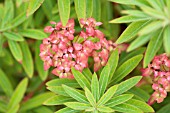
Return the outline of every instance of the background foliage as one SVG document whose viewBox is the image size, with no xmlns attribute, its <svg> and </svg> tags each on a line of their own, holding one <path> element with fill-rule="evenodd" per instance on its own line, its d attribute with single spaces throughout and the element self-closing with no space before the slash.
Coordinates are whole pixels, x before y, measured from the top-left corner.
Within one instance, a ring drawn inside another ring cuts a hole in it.
<svg viewBox="0 0 170 113">
<path fill-rule="evenodd" d="M 79 93 L 87 97 L 88 101 L 92 106 L 94 104 L 94 100 L 89 99 L 91 95 L 86 94 L 94 94 L 93 89 L 91 92 L 90 87 L 95 86 L 93 81 L 99 82 L 99 86 L 101 87 L 101 83 L 105 83 L 105 87 L 102 91 L 102 95 L 109 90 L 110 87 L 115 87 L 117 83 L 119 88 L 121 86 L 130 86 L 129 91 L 123 91 L 118 94 L 126 93 L 118 96 L 122 96 L 126 95 L 126 102 L 113 108 L 101 107 L 99 111 L 105 111 L 113 109 L 123 113 L 129 109 L 130 109 L 130 113 L 138 111 L 139 112 L 149 112 L 153 111 L 150 107 L 146 107 L 147 105 L 143 102 L 147 102 L 152 91 L 150 83 L 139 87 L 133 87 L 140 79 L 140 77 L 132 77 L 141 74 L 139 70 L 143 65 L 145 68 L 155 55 L 164 52 L 170 55 L 170 0 L 133 0 L 133 2 L 130 0 L 56 0 L 0 0 L 0 112 L 5 113 L 52 113 L 64 107 L 63 104 L 73 109 L 76 106 L 69 106 L 71 103 L 63 103 L 76 100 L 71 94 L 68 100 L 57 103 L 56 100 L 66 98 L 62 96 L 68 96 L 67 88 L 71 88 L 75 90 L 80 89 Z M 75 80 L 71 80 L 59 79 L 48 71 L 44 71 L 43 67 L 43 63 L 40 59 L 39 54 L 39 45 L 41 44 L 41 40 L 49 36 L 42 31 L 44 27 L 50 24 L 50 21 L 54 21 L 58 22 L 61 20 L 63 25 L 65 25 L 69 18 L 75 18 L 76 22 L 76 28 L 77 34 L 81 29 L 78 19 L 83 18 L 87 18 L 92 17 L 104 24 L 99 28 L 105 35 L 107 39 L 110 39 L 119 44 L 125 42 L 130 44 L 126 52 L 123 52 L 119 57 L 118 53 L 114 52 L 109 60 L 112 65 L 106 66 L 102 71 L 97 73 L 99 80 L 95 74 L 92 78 L 92 74 L 87 68 L 83 73 L 75 72 Z M 153 107 L 159 113 L 168 113 L 170 108 L 169 101 L 170 97 L 167 97 L 163 103 L 159 104 L 154 104 Z M 112 71 L 110 75 L 108 72 L 110 78 L 105 77 L 102 73 L 105 69 L 105 73 L 108 66 Z M 83 86 L 80 79 L 84 79 L 88 81 L 88 85 Z M 148 109 L 148 111 L 142 111 L 141 105 Z M 114 93 L 108 98 L 114 101 Z M 76 73 L 78 73 L 80 78 L 76 78 Z M 51 105 L 60 105 L 58 106 L 45 106 L 50 104 Z M 144 59 L 142 62 L 143 54 L 145 52 Z M 50 79 L 55 79 L 51 81 L 46 84 Z M 112 24 L 114 23 L 125 23 L 123 24 Z M 123 111 L 119 108 L 124 108 Z M 130 100 L 128 102 L 128 95 Z M 49 97 L 53 97 L 50 100 Z"/>
</svg>

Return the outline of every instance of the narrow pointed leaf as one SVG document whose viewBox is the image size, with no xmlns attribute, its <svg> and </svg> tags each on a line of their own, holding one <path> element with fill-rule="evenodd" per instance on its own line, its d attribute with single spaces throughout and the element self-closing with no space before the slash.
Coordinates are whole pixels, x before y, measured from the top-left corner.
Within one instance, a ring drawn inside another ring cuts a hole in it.
<svg viewBox="0 0 170 113">
<path fill-rule="evenodd" d="M 27 87 L 28 82 L 28 78 L 23 79 L 20 83 L 19 83 L 14 92 L 9 102 L 8 106 L 8 110 L 14 108 L 16 105 L 20 103 L 23 98 L 25 92 Z"/>
<path fill-rule="evenodd" d="M 35 108 L 33 111 L 36 113 L 44 113 L 42 112 L 47 113 L 54 113 L 53 110 L 50 109 L 50 108 L 43 106 L 42 106 Z"/>
<path fill-rule="evenodd" d="M 169 113 L 170 109 L 170 104 L 166 104 L 166 105 L 160 108 L 157 112 L 158 113 Z"/>
<path fill-rule="evenodd" d="M 33 14 L 41 5 L 44 1 L 45 0 L 30 0 L 29 3 L 27 11 L 27 16 L 29 16 Z"/>
<path fill-rule="evenodd" d="M 93 0 L 86 0 L 86 18 L 90 18 L 92 16 L 93 8 Z"/>
<path fill-rule="evenodd" d="M 134 76 L 136 77 L 133 77 L 120 83 L 117 90 L 115 94 L 115 96 L 123 93 L 127 91 L 137 84 L 141 79 L 143 77 L 139 76 Z"/>
<path fill-rule="evenodd" d="M 75 10 L 77 14 L 78 19 L 80 20 L 81 18 L 85 19 L 86 17 L 86 0 L 74 0 L 75 8 Z"/>
<path fill-rule="evenodd" d="M 0 112 L 1 112 L 5 113 L 7 110 L 6 102 L 5 102 L 1 100 L 0 101 Z"/>
<path fill-rule="evenodd" d="M 83 68 L 82 74 L 87 78 L 89 82 L 91 82 L 92 76 L 92 74 L 89 68 L 85 68 L 84 70 Z"/>
<path fill-rule="evenodd" d="M 24 41 L 24 39 L 20 34 L 12 32 L 4 32 L 3 35 L 9 39 L 15 41 Z"/>
<path fill-rule="evenodd" d="M 86 104 L 78 102 L 68 102 L 64 103 L 66 106 L 75 110 L 83 110 L 87 109 L 91 107 L 89 104 Z"/>
<path fill-rule="evenodd" d="M 47 89 L 56 94 L 69 97 L 69 95 L 67 94 L 62 86 L 49 86 L 51 87 L 47 87 Z"/>
<path fill-rule="evenodd" d="M 99 105 L 103 105 L 110 100 L 115 93 L 118 87 L 118 85 L 115 85 L 113 86 L 107 90 L 105 94 L 101 97 L 97 104 L 97 105 L 101 106 Z"/>
<path fill-rule="evenodd" d="M 100 106 L 96 109 L 99 109 L 97 110 L 103 113 L 113 113 L 115 111 L 109 107 L 104 106 Z"/>
<path fill-rule="evenodd" d="M 123 103 L 127 101 L 133 97 L 133 95 L 131 94 L 122 94 L 124 95 L 116 96 L 114 97 L 109 100 L 105 105 L 109 107 L 112 107 Z"/>
<path fill-rule="evenodd" d="M 74 77 L 79 84 L 83 89 L 86 87 L 89 89 L 90 89 L 90 83 L 85 77 L 82 73 L 77 70 L 73 68 L 71 69 Z"/>
<path fill-rule="evenodd" d="M 22 63 L 24 69 L 27 75 L 31 78 L 33 75 L 34 68 L 33 61 L 32 57 L 31 52 L 26 41 L 24 41 L 20 43 L 21 49 L 23 54 L 23 58 Z"/>
<path fill-rule="evenodd" d="M 44 32 L 43 32 L 39 30 L 33 29 L 26 29 L 19 31 L 20 34 L 25 37 L 29 38 L 38 39 L 36 40 L 41 40 L 48 37 L 47 36 Z"/>
<path fill-rule="evenodd" d="M 70 15 L 70 0 L 58 0 L 58 7 L 61 20 L 61 21 L 64 27 L 67 23 Z"/>
<path fill-rule="evenodd" d="M 11 83 L 7 76 L 6 74 L 5 76 L 5 72 L 4 74 L 3 70 L 0 69 L 0 85 L 2 89 L 6 94 L 6 95 L 11 96 L 13 92 L 13 88 Z"/>
<path fill-rule="evenodd" d="M 53 94 L 55 93 L 47 92 L 45 93 L 43 93 L 34 97 L 23 103 L 22 104 L 20 110 L 21 111 L 23 112 L 24 111 L 30 110 L 42 105 L 46 100 L 55 95 Z"/>
<path fill-rule="evenodd" d="M 12 40 L 8 40 L 8 42 L 10 50 L 14 57 L 18 62 L 22 62 L 23 56 L 20 46 L 17 42 Z"/>
<path fill-rule="evenodd" d="M 96 101 L 97 102 L 99 98 L 99 94 L 98 96 L 99 92 L 99 83 L 96 73 L 94 73 L 92 79 L 91 86 L 91 90 L 94 97 Z"/>
<path fill-rule="evenodd" d="M 150 62 L 156 54 L 157 52 L 160 48 L 162 44 L 162 32 L 164 30 L 161 30 L 161 31 L 156 33 L 155 35 L 150 41 L 147 48 L 144 58 L 143 65 L 144 63 L 143 67 L 146 67 Z"/>
<path fill-rule="evenodd" d="M 12 108 L 7 111 L 6 113 L 17 113 L 19 109 L 20 105 L 19 107 L 19 104 L 16 105 Z"/>
<path fill-rule="evenodd" d="M 71 109 L 71 108 L 66 107 L 66 108 L 61 109 L 55 112 L 56 113 L 75 113 L 79 112 L 79 111 Z"/>
<path fill-rule="evenodd" d="M 72 98 L 59 95 L 56 95 L 50 98 L 44 102 L 44 105 L 61 105 L 65 103 L 65 102 L 69 102 L 76 101 Z"/>
<path fill-rule="evenodd" d="M 113 76 L 112 82 L 115 83 L 119 82 L 121 80 L 131 72 L 139 63 L 142 59 L 143 57 L 143 55 L 138 55 L 136 56 L 135 56 L 131 58 L 124 63 L 118 68 Z"/>
<path fill-rule="evenodd" d="M 125 42 L 129 40 L 135 36 L 136 36 L 136 35 L 143 27 L 147 25 L 150 21 L 142 21 L 140 22 L 134 22 L 129 25 L 124 31 L 121 35 L 116 42 L 118 44 Z"/>
<path fill-rule="evenodd" d="M 92 17 L 95 18 L 96 21 L 101 21 L 101 1 L 99 0 L 93 0 L 93 10 Z"/>
<path fill-rule="evenodd" d="M 96 104 L 96 102 L 93 95 L 88 88 L 85 87 L 85 94 L 88 100 L 92 106 L 95 106 Z"/>
<path fill-rule="evenodd" d="M 70 79 L 65 78 L 61 79 L 54 79 L 46 83 L 47 86 L 62 86 L 62 84 L 75 88 L 80 88 L 80 87 L 76 80 L 74 79 Z"/>
<path fill-rule="evenodd" d="M 133 99 L 131 99 L 126 102 L 126 103 L 131 105 L 135 105 L 134 106 L 140 109 L 144 112 L 154 112 L 153 108 L 146 103 L 145 102 Z"/>
<path fill-rule="evenodd" d="M 164 38 L 163 36 L 164 47 L 167 54 L 170 55 L 170 25 L 166 27 L 164 31 L 164 36 L 163 34 Z"/>
<path fill-rule="evenodd" d="M 125 14 L 126 14 L 139 17 L 147 17 L 149 16 L 145 13 L 139 10 L 123 10 L 122 13 Z"/>
<path fill-rule="evenodd" d="M 64 85 L 62 85 L 62 86 L 67 94 L 71 96 L 73 98 L 80 102 L 87 103 L 88 103 L 88 102 L 85 96 L 80 93 L 74 89 L 68 86 Z"/>
<path fill-rule="evenodd" d="M 106 65 L 103 69 L 100 76 L 99 83 L 99 89 L 100 93 L 99 97 L 101 97 L 104 93 L 108 84 L 109 77 L 110 69 L 110 65 Z"/>
</svg>

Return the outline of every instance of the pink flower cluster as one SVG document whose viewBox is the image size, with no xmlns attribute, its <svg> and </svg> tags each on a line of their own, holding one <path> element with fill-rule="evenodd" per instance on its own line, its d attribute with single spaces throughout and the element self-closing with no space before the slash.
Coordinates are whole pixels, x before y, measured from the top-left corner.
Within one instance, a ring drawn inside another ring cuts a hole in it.
<svg viewBox="0 0 170 113">
<path fill-rule="evenodd" d="M 154 88 L 154 92 L 151 96 L 148 102 L 148 104 L 152 104 L 156 101 L 157 103 L 161 103 L 167 95 L 167 91 L 168 93 L 170 90 L 170 58 L 169 60 L 166 54 L 160 54 L 162 55 L 155 56 L 153 60 L 152 59 L 152 63 L 148 65 L 148 68 L 142 69 L 141 69 L 143 77 L 144 76 L 150 76 L 152 79 L 153 84 L 152 85 L 153 90 Z"/>
<path fill-rule="evenodd" d="M 118 46 L 111 41 L 107 41 L 103 33 L 99 30 L 95 29 L 96 26 L 99 26 L 103 23 L 99 22 L 96 22 L 93 18 L 89 18 L 85 20 L 81 18 L 80 23 L 83 27 L 82 26 L 82 30 L 78 36 L 74 36 L 74 32 L 75 32 L 74 26 L 75 24 L 73 19 L 69 20 L 66 26 L 62 26 L 62 23 L 51 22 L 51 24 L 55 27 L 49 26 L 45 27 L 44 31 L 47 33 L 51 33 L 49 37 L 44 39 L 42 44 L 40 46 L 40 56 L 44 63 L 44 69 L 47 70 L 51 67 L 55 67 L 52 71 L 53 74 L 58 76 L 61 78 L 73 78 L 73 76 L 71 72 L 71 67 L 75 67 L 76 70 L 82 71 L 83 69 L 88 67 L 88 59 L 89 57 L 93 58 L 94 62 L 94 71 L 95 71 L 99 70 L 102 66 L 106 65 L 109 55 L 109 52 L 114 49 Z"/>
</svg>

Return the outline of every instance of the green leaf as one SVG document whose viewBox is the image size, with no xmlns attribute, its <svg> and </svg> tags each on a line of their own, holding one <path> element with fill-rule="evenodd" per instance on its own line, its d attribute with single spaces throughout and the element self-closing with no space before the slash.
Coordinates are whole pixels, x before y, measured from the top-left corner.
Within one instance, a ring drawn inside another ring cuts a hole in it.
<svg viewBox="0 0 170 113">
<path fill-rule="evenodd" d="M 20 46 L 17 42 L 12 40 L 8 40 L 9 47 L 11 52 L 14 57 L 18 62 L 22 62 L 23 56 Z"/>
<path fill-rule="evenodd" d="M 135 36 L 136 36 L 136 35 L 139 31 L 140 30 L 151 21 L 141 21 L 139 22 L 134 22 L 129 25 L 124 31 L 121 35 L 116 42 L 118 44 L 125 42 L 129 40 Z"/>
<path fill-rule="evenodd" d="M 150 0 L 148 1 L 151 6 L 155 9 L 161 11 L 162 11 L 161 6 L 160 8 L 159 4 L 155 1 Z"/>
<path fill-rule="evenodd" d="M 112 83 L 116 83 L 120 81 L 121 80 L 131 72 L 139 63 L 142 59 L 143 57 L 143 55 L 138 55 L 136 56 L 135 56 L 131 58 L 125 62 L 118 68 L 113 76 L 113 78 L 111 82 Z"/>
<path fill-rule="evenodd" d="M 66 106 L 75 110 L 83 110 L 87 109 L 91 107 L 89 104 L 86 104 L 78 102 L 68 102 L 64 103 Z"/>
<path fill-rule="evenodd" d="M 40 40 L 41 40 L 47 37 L 47 35 L 43 32 L 39 30 L 35 29 L 25 29 L 18 32 L 22 35 L 22 36 L 35 39 Z"/>
<path fill-rule="evenodd" d="M 96 108 L 98 109 L 97 110 L 103 113 L 103 112 L 106 113 L 113 113 L 115 111 L 109 107 L 104 106 L 100 106 Z"/>
<path fill-rule="evenodd" d="M 107 1 L 115 2 L 120 4 L 133 5 L 140 5 L 140 4 L 139 0 L 133 0 L 133 3 L 132 0 L 109 0 Z"/>
<path fill-rule="evenodd" d="M 16 6 L 19 7 L 20 7 L 21 3 L 22 5 L 23 0 L 16 0 Z"/>
<path fill-rule="evenodd" d="M 144 112 L 154 112 L 153 108 L 144 102 L 138 100 L 132 99 L 129 100 L 125 103 L 132 105 L 133 105 L 138 108 L 142 110 Z"/>
<path fill-rule="evenodd" d="M 19 105 L 18 103 L 17 105 L 16 105 L 12 108 L 7 111 L 6 113 L 17 113 L 17 111 L 18 111 L 20 106 Z"/>
<path fill-rule="evenodd" d="M 114 73 L 117 67 L 119 59 L 119 54 L 118 49 L 117 49 L 113 51 L 110 56 L 107 64 L 109 65 L 111 70 L 110 71 L 109 78 L 109 82 L 111 80 Z"/>
<path fill-rule="evenodd" d="M 71 108 L 66 107 L 66 108 L 61 109 L 55 112 L 56 113 L 75 113 L 79 112 L 79 111 L 71 109 Z"/>
<path fill-rule="evenodd" d="M 100 92 L 99 97 L 101 97 L 104 93 L 108 84 L 110 71 L 110 65 L 109 64 L 105 66 L 102 71 L 100 76 L 99 83 L 99 90 Z"/>
<path fill-rule="evenodd" d="M 96 101 L 97 102 L 99 98 L 99 94 L 98 96 L 99 92 L 99 83 L 96 73 L 94 73 L 92 77 L 91 88 L 92 93 Z"/>
<path fill-rule="evenodd" d="M 170 31 L 169 33 L 170 29 L 170 25 L 166 27 L 164 31 L 163 38 L 163 42 L 165 50 L 168 55 L 170 55 L 170 37 L 169 39 L 170 35 Z"/>
<path fill-rule="evenodd" d="M 125 23 L 136 22 L 141 21 L 153 19 L 150 17 L 140 17 L 129 15 L 127 16 L 123 16 L 110 21 L 109 23 Z"/>
<path fill-rule="evenodd" d="M 124 104 L 120 104 L 116 106 L 112 107 L 115 111 L 127 113 L 143 113 L 143 111 L 138 108 L 134 106 L 129 104 L 123 103 Z"/>
<path fill-rule="evenodd" d="M 126 14 L 138 17 L 147 17 L 149 16 L 145 13 L 139 10 L 123 10 L 122 13 L 125 14 Z"/>
<path fill-rule="evenodd" d="M 18 33 L 10 32 L 4 32 L 3 35 L 7 38 L 14 41 L 24 41 L 24 38 L 20 35 Z"/>
<path fill-rule="evenodd" d="M 2 89 L 3 89 L 6 94 L 6 95 L 11 96 L 13 92 L 13 88 L 11 83 L 10 82 L 10 81 L 7 76 L 6 74 L 5 76 L 5 72 L 4 74 L 3 70 L 0 69 L 0 85 Z"/>
<path fill-rule="evenodd" d="M 32 57 L 31 52 L 26 41 L 24 41 L 20 43 L 21 48 L 23 55 L 23 59 L 22 64 L 25 71 L 27 75 L 31 78 L 33 75 L 34 68 L 33 61 Z"/>
<path fill-rule="evenodd" d="M 27 87 L 28 82 L 28 78 L 23 79 L 20 83 L 19 83 L 14 92 L 9 102 L 8 106 L 8 110 L 10 110 L 16 107 L 16 105 L 18 105 L 21 101 L 22 100 Z"/>
<path fill-rule="evenodd" d="M 42 81 L 43 81 L 47 78 L 48 74 L 48 69 L 46 72 L 44 69 L 43 62 L 40 58 L 39 53 L 40 55 L 40 47 L 41 41 L 37 41 L 35 47 L 35 62 L 36 60 L 35 64 L 39 75 Z"/>
<path fill-rule="evenodd" d="M 169 113 L 170 109 L 170 104 L 168 104 L 160 108 L 157 112 L 158 113 Z"/>
<path fill-rule="evenodd" d="M 89 68 L 84 68 L 82 72 L 83 75 L 87 78 L 89 82 L 91 82 L 92 76 L 92 74 Z"/>
<path fill-rule="evenodd" d="M 93 0 L 93 10 L 92 17 L 95 18 L 96 21 L 101 21 L 101 0 Z"/>
<path fill-rule="evenodd" d="M 86 0 L 74 0 L 75 8 L 75 10 L 79 21 L 81 18 L 85 19 L 86 17 Z"/>
<path fill-rule="evenodd" d="M 122 94 L 124 95 L 116 96 L 114 97 L 109 100 L 105 105 L 109 107 L 112 107 L 123 103 L 127 101 L 133 97 L 133 95 L 131 94 Z"/>
<path fill-rule="evenodd" d="M 58 0 L 58 7 L 61 20 L 63 26 L 65 26 L 67 24 L 70 14 L 70 0 Z"/>
<path fill-rule="evenodd" d="M 130 45 L 127 50 L 128 52 L 133 50 L 147 43 L 153 35 L 154 34 L 146 34 L 148 35 L 143 35 L 136 38 Z"/>
<path fill-rule="evenodd" d="M 163 21 L 154 21 L 144 27 L 139 31 L 139 35 L 144 35 L 154 32 L 159 29 L 163 27 L 164 26 Z"/>
<path fill-rule="evenodd" d="M 39 106 L 41 107 L 36 108 L 35 107 L 33 111 L 36 113 L 44 113 L 42 112 L 47 113 L 54 113 L 50 108 L 43 106 Z"/>
<path fill-rule="evenodd" d="M 73 68 L 71 68 L 73 75 L 76 80 L 83 89 L 86 87 L 89 89 L 90 89 L 90 83 L 85 77 L 82 73 L 77 70 Z"/>
<path fill-rule="evenodd" d="M 62 85 L 62 86 L 67 94 L 71 96 L 73 98 L 80 102 L 87 103 L 89 102 L 87 100 L 86 97 L 76 90 L 75 89 L 65 85 Z"/>
<path fill-rule="evenodd" d="M 160 47 L 161 47 L 162 43 L 162 34 L 163 30 L 161 30 L 161 31 L 156 33 L 155 35 L 150 41 L 147 48 L 144 58 L 143 65 L 144 63 L 143 67 L 146 67 L 150 62 L 156 54 Z"/>
<path fill-rule="evenodd" d="M 54 79 L 46 83 L 47 86 L 61 86 L 62 84 L 75 88 L 80 88 L 80 87 L 76 80 L 74 79 L 70 79 L 65 78 L 61 79 Z"/>
<path fill-rule="evenodd" d="M 142 48 L 139 48 L 131 52 L 124 54 L 125 55 L 122 54 L 119 61 L 119 65 L 117 66 L 120 66 L 121 65 L 129 59 L 137 55 L 143 54 L 145 52 L 146 48 L 144 47 L 140 47 Z"/>
<path fill-rule="evenodd" d="M 118 85 L 115 85 L 113 86 L 107 90 L 105 94 L 101 97 L 97 104 L 97 105 L 101 106 L 99 105 L 103 105 L 110 100 L 115 93 L 118 87 Z"/>
<path fill-rule="evenodd" d="M 59 95 L 56 95 L 52 97 L 47 100 L 42 104 L 47 105 L 61 105 L 65 103 L 65 102 L 69 102 L 76 101 L 72 98 Z"/>
<path fill-rule="evenodd" d="M 55 93 L 56 94 L 64 96 L 68 96 L 67 97 L 69 96 L 65 91 L 62 86 L 49 86 L 51 87 L 47 87 L 47 89 Z"/>
<path fill-rule="evenodd" d="M 95 107 L 96 103 L 95 99 L 93 95 L 88 88 L 85 87 L 85 94 L 88 100 L 93 107 L 94 105 Z"/>
<path fill-rule="evenodd" d="M 30 0 L 29 3 L 27 11 L 27 17 L 33 14 L 41 5 L 44 1 L 45 0 Z"/>
<path fill-rule="evenodd" d="M 22 103 L 20 111 L 23 111 L 21 112 L 25 111 L 35 108 L 42 105 L 46 100 L 55 95 L 53 94 L 55 93 L 47 92 L 45 93 L 43 93 L 34 97 L 23 103 Z"/>
<path fill-rule="evenodd" d="M 142 76 L 137 76 L 133 77 L 120 83 L 117 90 L 115 94 L 115 96 L 123 93 L 127 91 L 137 84 L 140 80 L 141 80 Z"/>
<path fill-rule="evenodd" d="M 0 101 L 0 112 L 1 112 L 5 113 L 7 110 L 6 102 L 5 102 L 1 100 Z"/>
<path fill-rule="evenodd" d="M 86 18 L 88 18 L 92 17 L 93 9 L 93 0 L 86 0 Z"/>
<path fill-rule="evenodd" d="M 168 0 L 166 0 L 166 2 L 168 10 L 170 10 L 170 1 Z"/>
</svg>

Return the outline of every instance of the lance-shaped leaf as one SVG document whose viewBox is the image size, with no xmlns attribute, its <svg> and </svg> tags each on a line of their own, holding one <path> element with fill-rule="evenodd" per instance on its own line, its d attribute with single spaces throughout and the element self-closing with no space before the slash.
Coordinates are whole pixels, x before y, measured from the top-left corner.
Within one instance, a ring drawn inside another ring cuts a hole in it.
<svg viewBox="0 0 170 113">
<path fill-rule="evenodd" d="M 100 93 L 99 97 L 101 97 L 104 93 L 108 84 L 109 77 L 110 71 L 110 66 L 108 63 L 103 69 L 100 76 L 99 83 L 99 89 Z"/>
<path fill-rule="evenodd" d="M 94 73 L 92 78 L 91 87 L 91 91 L 96 101 L 97 102 L 99 98 L 99 94 L 98 96 L 99 92 L 99 83 L 96 73 Z"/>
<path fill-rule="evenodd" d="M 96 21 L 100 21 L 101 19 L 101 0 L 93 0 L 93 10 L 92 17 L 95 18 Z"/>
<path fill-rule="evenodd" d="M 90 108 L 91 108 L 90 104 L 88 104 L 77 102 L 68 102 L 64 103 L 66 106 L 75 110 L 84 110 Z"/>
<path fill-rule="evenodd" d="M 88 102 L 85 96 L 73 88 L 70 87 L 65 85 L 62 85 L 62 86 L 67 94 L 71 96 L 73 98 L 80 102 L 87 103 L 88 103 Z"/>
<path fill-rule="evenodd" d="M 69 95 L 67 94 L 62 86 L 49 86 L 51 87 L 47 87 L 47 89 L 55 93 L 56 94 L 69 97 Z"/>
<path fill-rule="evenodd" d="M 90 18 L 92 16 L 93 8 L 93 1 L 95 0 L 86 0 L 86 18 Z"/>
<path fill-rule="evenodd" d="M 20 34 L 25 37 L 29 38 L 38 39 L 36 40 L 41 40 L 47 37 L 47 35 L 43 32 L 39 30 L 33 29 L 25 29 L 18 32 L 20 33 Z"/>
<path fill-rule="evenodd" d="M 70 108 L 66 107 L 66 108 L 61 109 L 55 112 L 56 113 L 78 113 L 79 111 L 78 110 L 74 110 Z"/>
<path fill-rule="evenodd" d="M 17 113 L 17 112 L 19 109 L 20 105 L 18 104 L 16 105 L 12 108 L 7 111 L 6 113 Z"/>
<path fill-rule="evenodd" d="M 98 106 L 99 104 L 99 106 L 104 104 L 110 100 L 115 93 L 118 87 L 118 85 L 115 85 L 113 86 L 107 90 L 105 94 L 101 97 L 97 104 Z"/>
<path fill-rule="evenodd" d="M 170 104 L 166 104 L 166 105 L 160 108 L 157 112 L 158 113 L 169 113 L 170 109 Z"/>
<path fill-rule="evenodd" d="M 127 91 L 137 84 L 141 79 L 143 77 L 139 76 L 134 76 L 136 77 L 133 77 L 120 83 L 117 90 L 115 94 L 115 96 L 123 93 Z"/>
<path fill-rule="evenodd" d="M 67 24 L 70 14 L 70 0 L 58 0 L 58 7 L 61 20 L 63 26 L 65 26 Z"/>
<path fill-rule="evenodd" d="M 96 103 L 95 99 L 93 95 L 88 88 L 85 87 L 85 94 L 88 100 L 93 107 L 94 105 L 95 107 Z"/>
<path fill-rule="evenodd" d="M 5 113 L 7 110 L 7 106 L 6 105 L 7 103 L 1 100 L 0 101 L 0 112 L 4 112 Z"/>
<path fill-rule="evenodd" d="M 125 42 L 129 40 L 135 36 L 136 36 L 136 35 L 143 27 L 147 25 L 150 21 L 140 21 L 138 22 L 134 22 L 129 25 L 124 31 L 121 35 L 116 42 L 118 44 Z"/>
<path fill-rule="evenodd" d="M 133 5 L 143 5 L 138 1 L 140 0 L 133 0 L 133 3 L 132 0 L 109 0 L 107 1 L 115 2 L 120 4 Z"/>
<path fill-rule="evenodd" d="M 170 55 L 170 25 L 166 27 L 164 31 L 163 40 L 165 50 L 168 55 Z"/>
<path fill-rule="evenodd" d="M 23 103 L 22 104 L 20 110 L 20 111 L 24 112 L 22 111 L 26 111 L 37 107 L 42 105 L 46 100 L 55 95 L 53 94 L 55 93 L 47 92 L 45 93 L 43 93 L 34 97 Z"/>
<path fill-rule="evenodd" d="M 89 68 L 85 68 L 84 70 L 83 68 L 82 74 L 87 78 L 89 82 L 91 82 L 92 76 L 92 74 Z"/>
<path fill-rule="evenodd" d="M 86 87 L 89 89 L 90 89 L 90 83 L 85 77 L 82 73 L 77 70 L 73 68 L 71 69 L 74 77 L 79 84 L 83 89 Z"/>
<path fill-rule="evenodd" d="M 6 74 L 5 76 L 5 72 L 4 74 L 3 70 L 0 69 L 0 85 L 3 90 L 6 94 L 6 95 L 11 96 L 13 92 L 13 88 L 11 83 L 10 82 L 10 81 L 7 76 Z"/>
<path fill-rule="evenodd" d="M 122 94 L 124 95 L 116 96 L 114 97 L 109 100 L 105 105 L 109 107 L 112 107 L 123 103 L 127 101 L 133 97 L 133 95 L 131 94 Z"/>
<path fill-rule="evenodd" d="M 162 34 L 163 30 L 161 30 L 161 31 L 156 33 L 154 37 L 151 39 L 149 43 L 144 57 L 143 65 L 144 69 L 150 62 L 156 54 L 157 52 L 160 48 L 162 44 Z"/>
<path fill-rule="evenodd" d="M 27 75 L 31 78 L 33 75 L 34 68 L 33 61 L 31 54 L 31 52 L 26 41 L 21 42 L 20 44 L 22 51 L 23 55 L 23 59 L 22 64 L 25 71 Z"/>
<path fill-rule="evenodd" d="M 20 83 L 19 83 L 14 92 L 12 96 L 8 105 L 8 110 L 12 109 L 22 101 L 20 100 L 22 100 L 27 87 L 28 82 L 28 78 L 23 79 Z"/>
<path fill-rule="evenodd" d="M 129 104 L 123 103 L 124 104 L 120 104 L 116 106 L 112 107 L 115 111 L 127 113 L 143 113 L 143 111 L 138 108 L 134 106 Z"/>
<path fill-rule="evenodd" d="M 120 81 L 121 80 L 131 72 L 139 63 L 142 59 L 143 57 L 143 55 L 138 55 L 136 56 L 135 56 L 131 58 L 121 65 L 116 71 L 113 76 L 113 78 L 111 82 L 112 83 L 116 83 Z"/>
<path fill-rule="evenodd" d="M 18 62 L 22 62 L 23 56 L 20 46 L 17 42 L 12 40 L 8 40 L 8 42 L 10 50 L 14 57 Z"/>
<path fill-rule="evenodd" d="M 47 100 L 42 104 L 47 105 L 61 105 L 67 102 L 71 102 L 76 100 L 72 98 L 59 95 L 56 95 L 52 97 Z"/>
<path fill-rule="evenodd" d="M 128 100 L 126 103 L 132 105 L 133 105 L 138 108 L 142 110 L 144 112 L 154 112 L 153 108 L 147 104 L 145 102 L 133 99 Z"/>
<path fill-rule="evenodd" d="M 85 19 L 86 17 L 86 0 L 74 0 L 75 8 L 77 15 L 77 16 L 80 21 L 81 18 Z"/>
<path fill-rule="evenodd" d="M 9 39 L 15 41 L 24 41 L 24 39 L 20 34 L 12 32 L 4 32 L 3 35 Z"/>
<path fill-rule="evenodd" d="M 64 78 L 62 79 L 54 79 L 46 83 L 47 86 L 61 86 L 62 84 L 75 88 L 80 88 L 80 86 L 75 79 L 70 79 Z"/>
<path fill-rule="evenodd" d="M 49 107 L 41 106 L 40 107 L 34 108 L 33 112 L 34 111 L 36 113 L 44 113 L 42 112 L 47 113 L 54 113 L 53 110 L 52 111 Z"/>
<path fill-rule="evenodd" d="M 27 16 L 29 16 L 35 12 L 41 5 L 44 1 L 45 0 L 30 0 L 29 3 L 27 11 Z"/>
<path fill-rule="evenodd" d="M 42 41 L 38 41 L 36 42 L 35 51 L 35 62 L 36 60 L 35 64 L 39 75 L 42 81 L 43 81 L 47 78 L 48 74 L 48 69 L 46 72 L 44 69 L 43 62 L 40 58 L 39 53 L 40 55 L 40 47 L 39 49 L 41 42 Z"/>
<path fill-rule="evenodd" d="M 112 113 L 116 110 L 114 110 L 109 107 L 104 106 L 101 106 L 97 107 L 98 111 L 102 112 L 103 113 Z"/>
</svg>

